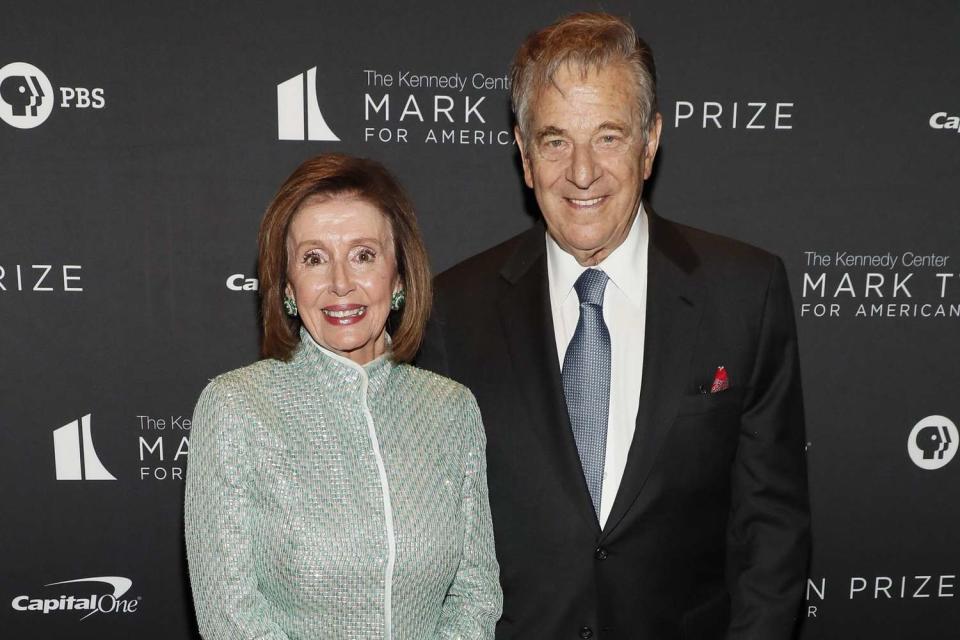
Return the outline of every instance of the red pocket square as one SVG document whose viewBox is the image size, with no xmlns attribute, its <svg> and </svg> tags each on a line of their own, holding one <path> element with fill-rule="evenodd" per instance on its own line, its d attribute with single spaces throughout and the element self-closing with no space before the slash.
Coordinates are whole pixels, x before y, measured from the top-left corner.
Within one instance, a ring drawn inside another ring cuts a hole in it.
<svg viewBox="0 0 960 640">
<path fill-rule="evenodd" d="M 711 394 L 723 391 L 729 388 L 730 386 L 728 375 L 724 366 L 719 366 L 716 371 L 710 389 Z"/>
</svg>

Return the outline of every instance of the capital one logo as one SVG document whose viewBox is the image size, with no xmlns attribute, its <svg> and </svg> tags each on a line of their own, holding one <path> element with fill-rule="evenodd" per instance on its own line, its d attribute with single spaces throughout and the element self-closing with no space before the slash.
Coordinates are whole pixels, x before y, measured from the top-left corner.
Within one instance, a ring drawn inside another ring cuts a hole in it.
<svg viewBox="0 0 960 640">
<path fill-rule="evenodd" d="M 28 595 L 19 595 L 12 600 L 11 605 L 14 610 L 22 612 L 38 612 L 45 615 L 54 612 L 79 611 L 87 613 L 79 619 L 83 620 L 97 613 L 135 613 L 140 603 L 140 598 L 123 600 L 122 596 L 130 590 L 133 581 L 128 578 L 117 576 L 99 576 L 49 583 L 44 587 L 89 583 L 102 583 L 111 586 L 111 592 L 106 594 L 93 593 L 81 596 L 63 594 L 55 597 L 32 597 Z"/>
<path fill-rule="evenodd" d="M 0 118 L 11 126 L 22 129 L 28 129 L 36 127 L 43 123 L 51 113 L 55 102 L 54 90 L 47 76 L 35 66 L 24 62 L 12 62 L 0 69 Z"/>
<path fill-rule="evenodd" d="M 924 418 L 917 423 L 911 431 L 908 440 L 908 452 L 911 459 L 918 467 L 927 470 L 934 470 L 942 468 L 951 461 L 956 454 L 960 441 L 956 425 L 949 419 L 943 416 L 933 415 Z"/>
<path fill-rule="evenodd" d="M 340 141 L 340 139 L 327 124 L 319 108 L 316 89 L 316 75 L 317 67 L 314 67 L 277 85 L 278 138 L 284 140 Z"/>
<path fill-rule="evenodd" d="M 942 130 L 953 130 L 954 133 L 960 133 L 960 116 L 954 115 L 950 115 L 946 112 L 941 111 L 933 114 L 930 118 L 928 123 L 931 128 Z"/>
<path fill-rule="evenodd" d="M 83 417 L 53 431 L 56 473 L 57 480 L 117 480 L 114 476 L 106 469 L 99 459 L 93 444 L 91 432 L 91 415 L 87 414 Z"/>
<path fill-rule="evenodd" d="M 257 278 L 247 277 L 241 273 L 237 273 L 229 276 L 226 280 L 226 287 L 232 291 L 257 291 L 259 288 L 259 282 Z"/>
</svg>

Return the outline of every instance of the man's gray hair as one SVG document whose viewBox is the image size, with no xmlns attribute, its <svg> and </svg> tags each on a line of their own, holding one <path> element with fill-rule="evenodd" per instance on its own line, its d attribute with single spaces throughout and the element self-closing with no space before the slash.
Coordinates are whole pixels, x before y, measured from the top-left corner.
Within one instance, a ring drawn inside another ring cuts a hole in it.
<svg viewBox="0 0 960 640">
<path fill-rule="evenodd" d="M 527 37 L 515 56 L 511 68 L 512 108 L 524 141 L 532 134 L 530 118 L 531 100 L 535 100 L 548 85 L 552 84 L 557 71 L 564 66 L 579 70 L 584 78 L 591 71 L 618 64 L 626 65 L 634 82 L 644 141 L 653 123 L 658 108 L 655 65 L 652 50 L 627 21 L 619 17 L 604 13 L 577 13 L 562 18 L 553 24 Z"/>
</svg>

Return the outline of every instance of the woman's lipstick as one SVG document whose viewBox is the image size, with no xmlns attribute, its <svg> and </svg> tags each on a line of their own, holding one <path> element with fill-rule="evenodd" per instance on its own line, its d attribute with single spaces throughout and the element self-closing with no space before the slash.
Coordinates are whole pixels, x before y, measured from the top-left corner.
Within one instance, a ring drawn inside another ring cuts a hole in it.
<svg viewBox="0 0 960 640">
<path fill-rule="evenodd" d="M 326 321 L 331 324 L 337 326 L 342 326 L 354 324 L 362 320 L 365 315 L 367 308 L 365 305 L 355 304 L 343 304 L 339 305 L 333 305 L 322 308 L 322 312 Z"/>
</svg>

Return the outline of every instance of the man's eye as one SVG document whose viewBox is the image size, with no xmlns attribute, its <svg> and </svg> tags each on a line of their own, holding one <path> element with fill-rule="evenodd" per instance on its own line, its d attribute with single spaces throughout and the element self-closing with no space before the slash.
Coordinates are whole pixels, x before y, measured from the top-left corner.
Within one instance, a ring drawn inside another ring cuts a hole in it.
<svg viewBox="0 0 960 640">
<path fill-rule="evenodd" d="M 555 139 L 553 140 L 548 141 L 547 145 L 550 147 L 555 148 L 559 148 L 563 146 L 564 142 L 563 140 Z"/>
<path fill-rule="evenodd" d="M 605 135 L 601 137 L 602 142 L 606 144 L 610 144 L 616 142 L 618 138 L 614 135 L 610 134 L 606 135 Z"/>
</svg>

